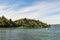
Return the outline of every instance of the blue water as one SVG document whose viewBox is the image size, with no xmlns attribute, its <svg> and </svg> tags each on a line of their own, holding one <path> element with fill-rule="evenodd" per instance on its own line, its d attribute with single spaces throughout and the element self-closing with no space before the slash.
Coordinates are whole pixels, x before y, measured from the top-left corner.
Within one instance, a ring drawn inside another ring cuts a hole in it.
<svg viewBox="0 0 60 40">
<path fill-rule="evenodd" d="M 52 28 L 46 29 L 45 28 L 39 29 L 18 29 L 20 28 L 12 29 L 8 29 L 0 30 L 0 40 L 60 40 L 60 27 L 59 26 L 55 26 L 53 27 L 52 25 Z"/>
</svg>

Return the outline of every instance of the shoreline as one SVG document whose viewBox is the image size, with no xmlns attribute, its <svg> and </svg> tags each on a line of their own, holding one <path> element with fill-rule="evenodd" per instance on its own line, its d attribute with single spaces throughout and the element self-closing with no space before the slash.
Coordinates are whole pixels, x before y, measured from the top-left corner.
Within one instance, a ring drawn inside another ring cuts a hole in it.
<svg viewBox="0 0 60 40">
<path fill-rule="evenodd" d="M 9 30 L 16 29 L 42 29 L 44 28 L 24 28 L 16 27 L 4 28 L 1 27 L 0 30 L 9 29 Z M 45 29 L 50 29 L 48 28 L 50 27 L 46 28 Z"/>
</svg>

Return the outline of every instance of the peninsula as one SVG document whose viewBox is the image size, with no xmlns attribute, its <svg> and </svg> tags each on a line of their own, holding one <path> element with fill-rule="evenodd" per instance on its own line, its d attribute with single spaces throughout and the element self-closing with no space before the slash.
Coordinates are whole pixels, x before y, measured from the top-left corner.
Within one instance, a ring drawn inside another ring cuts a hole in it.
<svg viewBox="0 0 60 40">
<path fill-rule="evenodd" d="M 48 24 L 41 21 L 32 19 L 24 18 L 13 21 L 11 20 L 13 19 L 8 19 L 3 16 L 1 17 L 0 18 L 0 28 L 11 28 L 15 27 L 24 28 L 46 28 L 50 26 Z"/>
</svg>

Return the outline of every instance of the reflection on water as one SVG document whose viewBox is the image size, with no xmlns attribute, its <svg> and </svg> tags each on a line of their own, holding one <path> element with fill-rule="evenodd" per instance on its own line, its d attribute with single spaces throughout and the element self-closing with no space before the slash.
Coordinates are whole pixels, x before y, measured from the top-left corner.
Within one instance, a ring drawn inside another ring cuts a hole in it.
<svg viewBox="0 0 60 40">
<path fill-rule="evenodd" d="M 10 29 L 12 30 L 8 29 L 0 30 L 0 40 L 60 40 L 60 27 L 52 27 L 54 28 L 49 28 L 49 30 L 42 28 L 44 29 Z"/>
</svg>

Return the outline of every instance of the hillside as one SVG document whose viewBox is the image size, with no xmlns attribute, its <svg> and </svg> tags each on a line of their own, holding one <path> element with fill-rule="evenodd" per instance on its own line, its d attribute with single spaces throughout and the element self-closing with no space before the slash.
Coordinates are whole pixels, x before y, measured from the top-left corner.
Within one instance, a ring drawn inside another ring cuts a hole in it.
<svg viewBox="0 0 60 40">
<path fill-rule="evenodd" d="M 18 25 L 20 26 L 18 27 L 27 28 L 41 28 L 39 27 L 43 28 L 47 28 L 49 25 L 38 20 L 30 19 L 25 18 L 17 20 L 14 22 Z"/>
<path fill-rule="evenodd" d="M 0 27 L 9 28 L 10 27 L 14 27 L 27 28 L 41 28 L 39 27 L 44 28 L 50 27 L 49 26 L 49 25 L 38 20 L 30 19 L 25 18 L 14 21 L 11 20 L 13 19 L 8 19 L 10 20 L 6 19 L 3 15 L 1 18 L 0 16 Z"/>
<path fill-rule="evenodd" d="M 15 25 L 15 24 L 10 18 L 9 20 L 7 19 L 3 16 L 1 17 L 0 18 L 0 27 L 7 27 L 5 28 L 10 27 L 16 26 Z"/>
</svg>

